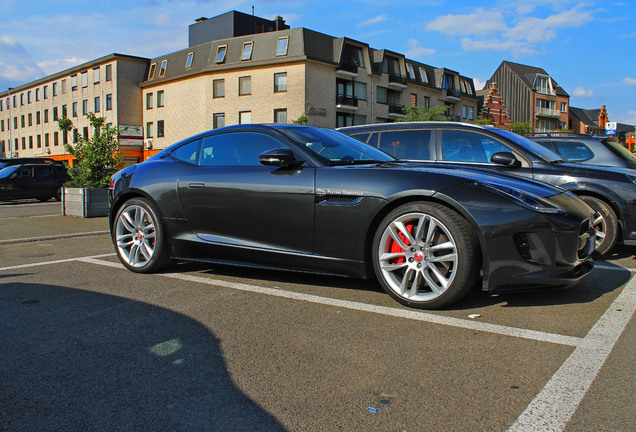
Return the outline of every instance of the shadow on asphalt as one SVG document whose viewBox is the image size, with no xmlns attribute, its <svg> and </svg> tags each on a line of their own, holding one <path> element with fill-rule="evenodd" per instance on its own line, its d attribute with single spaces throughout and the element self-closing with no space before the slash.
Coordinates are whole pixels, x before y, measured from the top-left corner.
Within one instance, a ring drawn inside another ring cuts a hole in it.
<svg viewBox="0 0 636 432">
<path fill-rule="evenodd" d="M 162 308 L 128 299 L 59 286 L 18 283 L 5 283 L 0 289 L 0 344 L 2 351 L 0 358 L 0 425 L 1 431 L 194 431 L 285 431 L 277 421 L 238 389 L 231 380 L 218 339 L 206 328 L 190 318 Z"/>
<path fill-rule="evenodd" d="M 461 310 L 469 310 L 498 305 L 502 307 L 530 307 L 590 303 L 607 294 L 619 289 L 629 281 L 632 274 L 626 270 L 621 271 L 613 270 L 595 269 L 587 277 L 577 284 L 568 288 L 555 288 L 535 289 L 527 291 L 500 293 L 493 295 L 482 291 L 480 283 L 463 299 L 442 310 L 454 311 Z M 274 270 L 190 262 L 179 262 L 166 271 L 182 273 L 196 272 L 208 275 L 241 279 L 245 284 L 263 285 L 263 281 L 274 283 L 283 283 L 309 285 L 319 287 L 376 292 L 384 292 L 377 280 L 364 280 L 339 277 Z M 405 307 L 394 301 L 387 294 L 388 305 L 400 308 Z M 610 263 L 597 261 L 599 265 L 614 266 Z M 622 269 L 619 265 L 616 269 Z"/>
</svg>

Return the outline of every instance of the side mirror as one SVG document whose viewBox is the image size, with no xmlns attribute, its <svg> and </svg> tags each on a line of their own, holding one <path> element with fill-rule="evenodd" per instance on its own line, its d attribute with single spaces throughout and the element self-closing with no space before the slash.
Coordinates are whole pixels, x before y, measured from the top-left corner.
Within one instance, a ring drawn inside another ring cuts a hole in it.
<svg viewBox="0 0 636 432">
<path fill-rule="evenodd" d="M 521 167 L 521 162 L 517 159 L 513 153 L 509 152 L 497 152 L 492 155 L 489 162 L 509 167 L 516 168 Z"/>
<path fill-rule="evenodd" d="M 296 160 L 292 151 L 288 149 L 284 148 L 277 148 L 266 151 L 259 156 L 259 162 L 263 165 L 268 166 L 272 166 L 284 168 L 294 168 L 299 167 L 305 162 Z"/>
</svg>

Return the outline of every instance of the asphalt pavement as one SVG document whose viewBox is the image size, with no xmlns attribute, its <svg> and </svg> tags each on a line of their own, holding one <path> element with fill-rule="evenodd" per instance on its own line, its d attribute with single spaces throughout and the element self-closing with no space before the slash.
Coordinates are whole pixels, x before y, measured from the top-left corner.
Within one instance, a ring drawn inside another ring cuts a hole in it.
<svg viewBox="0 0 636 432">
<path fill-rule="evenodd" d="M 636 327 L 632 318 L 636 307 L 635 250 L 621 245 L 584 280 L 570 289 L 493 296 L 477 291 L 449 309 L 430 312 L 401 307 L 371 281 L 187 263 L 179 263 L 163 273 L 139 276 L 123 268 L 115 258 L 106 218 L 85 219 L 61 216 L 58 202 L 0 202 L 0 431 L 523 431 L 634 431 L 636 384 Z"/>
</svg>

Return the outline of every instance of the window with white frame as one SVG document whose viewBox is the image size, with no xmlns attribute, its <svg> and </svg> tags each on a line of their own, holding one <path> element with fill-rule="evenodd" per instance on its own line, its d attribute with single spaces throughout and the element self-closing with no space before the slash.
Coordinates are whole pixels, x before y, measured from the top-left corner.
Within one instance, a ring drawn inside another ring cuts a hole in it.
<svg viewBox="0 0 636 432">
<path fill-rule="evenodd" d="M 278 39 L 276 52 L 276 56 L 286 56 L 288 52 L 288 49 L 289 37 L 287 36 L 283 37 L 279 37 Z"/>
<path fill-rule="evenodd" d="M 251 60 L 252 56 L 253 46 L 253 41 L 243 42 L 243 47 L 242 51 L 241 58 L 242 61 Z"/>
<path fill-rule="evenodd" d="M 251 76 L 246 76 L 242 77 L 239 77 L 239 96 L 250 95 L 251 93 Z"/>
<path fill-rule="evenodd" d="M 286 92 L 287 90 L 287 75 L 286 71 L 281 73 L 275 73 L 274 76 L 274 91 L 275 93 L 282 92 Z"/>
<path fill-rule="evenodd" d="M 239 124 L 248 124 L 252 123 L 252 115 L 251 111 L 242 111 L 240 112 L 239 113 Z"/>
<path fill-rule="evenodd" d="M 222 45 L 217 47 L 217 54 L 215 59 L 215 63 L 220 64 L 225 62 L 227 50 L 227 45 Z"/>
<path fill-rule="evenodd" d="M 188 53 L 188 54 L 185 66 L 186 69 L 191 68 L 193 64 L 194 54 L 194 52 L 193 52 Z"/>
</svg>

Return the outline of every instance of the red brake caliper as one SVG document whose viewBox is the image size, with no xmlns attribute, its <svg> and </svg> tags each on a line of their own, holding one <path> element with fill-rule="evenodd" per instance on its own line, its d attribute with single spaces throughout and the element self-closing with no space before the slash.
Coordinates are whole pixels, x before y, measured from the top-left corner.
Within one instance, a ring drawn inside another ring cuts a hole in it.
<svg viewBox="0 0 636 432">
<path fill-rule="evenodd" d="M 393 240 L 393 238 L 389 238 L 389 247 L 390 253 L 395 253 L 404 252 L 404 249 L 400 247 L 398 243 Z M 401 239 L 405 244 L 409 245 L 410 243 L 406 237 L 402 232 L 398 232 L 398 234 Z M 393 264 L 400 264 L 405 261 L 405 257 L 399 257 L 394 260 Z M 407 225 L 406 228 L 409 233 L 412 235 L 413 225 Z"/>
</svg>

